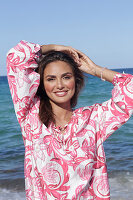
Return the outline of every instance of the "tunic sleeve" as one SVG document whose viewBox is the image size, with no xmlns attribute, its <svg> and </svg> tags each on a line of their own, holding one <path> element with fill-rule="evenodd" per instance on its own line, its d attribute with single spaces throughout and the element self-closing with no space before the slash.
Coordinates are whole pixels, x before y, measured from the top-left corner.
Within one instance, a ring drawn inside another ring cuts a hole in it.
<svg viewBox="0 0 133 200">
<path fill-rule="evenodd" d="M 40 45 L 31 43 L 24 41 L 22 41 L 19 43 L 7 53 L 7 73 L 9 86 L 14 105 L 15 110 L 19 123 L 21 124 L 24 120 L 30 109 L 35 101 L 35 95 L 38 88 L 39 84 L 40 77 L 38 73 L 35 72 L 35 70 L 38 66 L 36 60 L 39 56 Z"/>
<path fill-rule="evenodd" d="M 129 74 L 119 74 L 115 75 L 112 84 L 113 82 L 114 87 L 112 91 L 112 98 L 109 100 L 105 102 L 100 105 L 98 105 L 98 122 L 100 131 L 99 132 L 101 140 L 104 141 L 116 130 L 128 120 L 131 116 L 133 112 L 133 76 Z"/>
</svg>

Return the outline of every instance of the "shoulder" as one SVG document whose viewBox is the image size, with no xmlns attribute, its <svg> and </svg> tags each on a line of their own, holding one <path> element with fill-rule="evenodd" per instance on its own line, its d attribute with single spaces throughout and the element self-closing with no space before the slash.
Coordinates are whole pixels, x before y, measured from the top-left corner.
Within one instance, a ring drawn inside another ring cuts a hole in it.
<svg viewBox="0 0 133 200">
<path fill-rule="evenodd" d="M 90 106 L 81 107 L 74 110 L 75 115 L 79 115 L 83 117 L 86 116 L 90 116 L 92 113 L 97 111 L 99 106 L 101 105 L 97 103 L 95 104 L 94 104 Z"/>
<path fill-rule="evenodd" d="M 129 74 L 127 74 L 123 72 L 124 73 L 117 73 L 114 77 L 112 83 L 114 85 L 118 85 L 116 84 L 122 83 L 123 85 L 123 82 L 125 86 L 125 82 L 128 82 L 133 81 L 133 75 Z"/>
</svg>

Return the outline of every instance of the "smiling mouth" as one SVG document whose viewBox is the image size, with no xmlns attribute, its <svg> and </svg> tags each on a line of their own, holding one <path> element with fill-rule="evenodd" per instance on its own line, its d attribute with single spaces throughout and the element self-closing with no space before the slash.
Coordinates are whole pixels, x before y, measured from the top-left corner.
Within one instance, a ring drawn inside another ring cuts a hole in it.
<svg viewBox="0 0 133 200">
<path fill-rule="evenodd" d="M 59 97 L 62 97 L 66 95 L 68 91 L 57 91 L 59 92 L 55 92 L 55 95 Z"/>
</svg>

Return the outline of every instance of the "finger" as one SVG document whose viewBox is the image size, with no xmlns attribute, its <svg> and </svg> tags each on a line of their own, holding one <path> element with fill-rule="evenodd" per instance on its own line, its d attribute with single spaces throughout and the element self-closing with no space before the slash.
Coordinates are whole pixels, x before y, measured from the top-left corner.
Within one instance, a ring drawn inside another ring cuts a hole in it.
<svg viewBox="0 0 133 200">
<path fill-rule="evenodd" d="M 74 60 L 78 63 L 79 63 L 79 59 L 80 59 L 78 55 L 75 51 L 72 51 L 72 53 Z"/>
<path fill-rule="evenodd" d="M 80 68 L 83 64 L 81 60 L 79 58 L 79 63 L 78 64 Z"/>
<path fill-rule="evenodd" d="M 79 57 L 80 58 L 84 56 L 84 54 L 80 51 L 76 49 L 75 50 Z"/>
<path fill-rule="evenodd" d="M 69 48 L 64 51 L 66 53 L 73 58 L 76 63 L 79 63 L 79 57 L 77 53 L 77 52 L 72 49 Z"/>
</svg>

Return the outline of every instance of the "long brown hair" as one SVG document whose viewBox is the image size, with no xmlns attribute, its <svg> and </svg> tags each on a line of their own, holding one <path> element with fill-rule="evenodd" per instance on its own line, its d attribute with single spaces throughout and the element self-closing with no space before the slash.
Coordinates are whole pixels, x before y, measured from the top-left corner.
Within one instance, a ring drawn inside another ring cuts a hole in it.
<svg viewBox="0 0 133 200">
<path fill-rule="evenodd" d="M 40 75 L 40 84 L 38 88 L 37 95 L 40 99 L 39 113 L 39 117 L 42 123 L 46 125 L 48 127 L 51 122 L 55 122 L 54 115 L 52 109 L 51 102 L 50 104 L 49 98 L 46 93 L 44 87 L 44 70 L 47 65 L 48 64 L 55 61 L 63 61 L 69 64 L 74 74 L 75 80 L 75 92 L 70 102 L 72 108 L 76 106 L 77 102 L 78 95 L 80 91 L 84 84 L 84 78 L 83 74 L 79 68 L 77 64 L 73 59 L 72 57 L 71 57 L 67 54 L 63 52 L 57 51 L 51 51 L 44 56 L 39 63 L 38 72 Z"/>
</svg>

